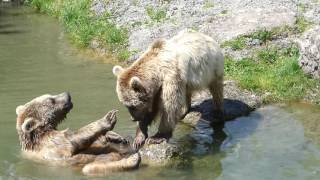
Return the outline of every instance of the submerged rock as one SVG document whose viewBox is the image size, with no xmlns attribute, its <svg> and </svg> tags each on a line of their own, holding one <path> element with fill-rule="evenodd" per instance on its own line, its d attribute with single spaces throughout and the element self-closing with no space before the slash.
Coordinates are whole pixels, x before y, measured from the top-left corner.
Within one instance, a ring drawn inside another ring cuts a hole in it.
<svg viewBox="0 0 320 180">
<path fill-rule="evenodd" d="M 301 39 L 298 41 L 300 50 L 300 53 L 299 64 L 305 73 L 312 76 L 313 78 L 320 79 L 320 26 L 316 26 L 306 32 L 305 32 Z"/>
</svg>

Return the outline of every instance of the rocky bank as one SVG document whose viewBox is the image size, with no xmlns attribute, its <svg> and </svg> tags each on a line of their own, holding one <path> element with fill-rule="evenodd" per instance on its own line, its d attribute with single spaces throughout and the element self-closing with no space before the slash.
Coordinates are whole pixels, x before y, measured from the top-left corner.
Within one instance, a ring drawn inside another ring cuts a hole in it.
<svg viewBox="0 0 320 180">
<path fill-rule="evenodd" d="M 188 28 L 210 35 L 220 43 L 263 29 L 270 30 L 275 27 L 294 26 L 301 17 L 310 23 L 309 29 L 304 33 L 285 34 L 273 39 L 271 43 L 281 47 L 286 47 L 295 42 L 299 43 L 300 53 L 300 65 L 304 72 L 315 78 L 320 78 L 320 35 L 320 29 L 318 25 L 320 24 L 320 1 L 316 0 L 195 0 L 152 0 L 148 1 L 140 0 L 119 0 L 115 1 L 97 0 L 93 0 L 91 8 L 97 17 L 107 13 L 111 14 L 111 20 L 119 26 L 127 29 L 129 37 L 128 48 L 132 54 L 128 62 L 134 61 L 156 38 L 169 38 L 173 36 L 183 29 Z M 223 143 L 224 135 L 220 127 L 211 127 L 209 122 L 211 117 L 214 116 L 211 111 L 212 107 L 210 96 L 206 91 L 193 96 L 192 111 L 184 118 L 183 122 L 189 125 L 193 130 L 185 136 L 175 139 L 168 143 L 146 146 L 139 152 L 142 154 L 143 163 L 150 164 L 167 164 L 174 157 L 180 157 L 189 152 L 191 148 L 185 148 L 185 137 L 196 146 L 198 150 L 205 152 L 208 148 L 206 144 L 218 143 L 219 144 Z M 228 119 L 233 119 L 240 116 L 247 115 L 253 110 L 262 104 L 263 95 L 259 95 L 252 92 L 240 89 L 234 81 L 225 81 L 225 106 L 226 114 Z M 262 47 L 262 43 L 255 39 L 251 39 L 249 43 L 251 47 L 241 50 L 234 50 L 227 47 L 223 49 L 224 53 L 236 59 L 240 59 L 249 55 L 254 51 Z M 310 101 L 320 94 L 318 89 L 309 90 L 306 100 Z M 97 47 L 96 42 L 92 42 L 92 47 Z"/>
</svg>

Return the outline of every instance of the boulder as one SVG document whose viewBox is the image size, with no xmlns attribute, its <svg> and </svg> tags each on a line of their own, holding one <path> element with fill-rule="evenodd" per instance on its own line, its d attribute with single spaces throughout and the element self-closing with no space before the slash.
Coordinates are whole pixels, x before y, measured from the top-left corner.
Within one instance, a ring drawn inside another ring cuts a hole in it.
<svg viewBox="0 0 320 180">
<path fill-rule="evenodd" d="M 311 29 L 305 32 L 300 40 L 298 40 L 299 47 L 300 49 L 300 53 L 299 64 L 305 73 L 311 76 L 316 79 L 320 79 L 320 26 L 316 26 Z"/>
</svg>

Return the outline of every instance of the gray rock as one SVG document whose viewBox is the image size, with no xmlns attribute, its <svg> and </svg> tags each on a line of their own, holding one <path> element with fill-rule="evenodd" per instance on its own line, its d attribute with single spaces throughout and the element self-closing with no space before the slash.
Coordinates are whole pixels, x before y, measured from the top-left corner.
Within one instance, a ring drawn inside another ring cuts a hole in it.
<svg viewBox="0 0 320 180">
<path fill-rule="evenodd" d="M 96 16 L 101 16 L 106 12 L 107 6 L 105 2 L 106 1 L 97 0 L 93 0 L 91 4 L 91 11 L 93 11 L 94 12 Z"/>
<path fill-rule="evenodd" d="M 214 18 L 211 23 L 204 24 L 201 28 L 200 31 L 210 35 L 215 38 L 220 42 L 227 41 L 225 40 L 230 40 L 240 35 L 247 34 L 255 31 L 261 29 L 270 29 L 274 27 L 286 25 L 293 25 L 295 22 L 295 18 L 296 14 L 294 10 L 289 9 L 285 7 L 281 7 L 261 8 L 249 8 L 243 9 L 239 8 L 232 11 L 226 16 L 218 17 L 220 16 Z"/>
<path fill-rule="evenodd" d="M 316 0 L 300 0 L 299 4 L 304 7 L 301 11 L 303 12 L 300 12 L 306 19 L 307 20 L 315 24 L 320 24 L 320 1 Z"/>
<path fill-rule="evenodd" d="M 300 40 L 298 40 L 299 47 L 300 49 L 300 53 L 299 64 L 305 73 L 312 76 L 313 78 L 320 79 L 320 26 L 317 26 L 313 28 L 304 33 L 304 34 Z"/>
<path fill-rule="evenodd" d="M 144 51 L 151 42 L 158 38 L 169 38 L 176 34 L 180 31 L 187 28 L 194 29 L 207 34 L 213 37 L 220 42 L 231 39 L 239 35 L 246 34 L 261 28 L 265 28 L 269 29 L 277 26 L 290 25 L 294 24 L 296 19 L 297 2 L 289 0 L 270 0 L 266 1 L 238 0 L 217 0 L 213 1 L 203 0 L 191 0 L 165 1 L 153 0 L 149 1 L 137 0 L 122 0 L 114 1 L 94 0 L 92 6 L 92 10 L 98 15 L 104 12 L 108 12 L 112 14 L 111 20 L 118 25 L 127 28 L 129 32 L 129 50 L 135 52 L 134 56 Z M 166 12 L 166 17 L 159 22 L 154 22 L 149 16 L 146 9 L 151 7 L 155 11 L 161 10 Z"/>
<path fill-rule="evenodd" d="M 178 156 L 182 154 L 182 150 L 177 144 L 162 142 L 164 143 L 158 144 L 145 145 L 141 150 L 140 148 L 139 152 L 142 158 L 142 163 L 144 164 L 156 166 L 162 165 L 166 165 L 171 162 L 169 161 L 173 158 Z"/>
</svg>

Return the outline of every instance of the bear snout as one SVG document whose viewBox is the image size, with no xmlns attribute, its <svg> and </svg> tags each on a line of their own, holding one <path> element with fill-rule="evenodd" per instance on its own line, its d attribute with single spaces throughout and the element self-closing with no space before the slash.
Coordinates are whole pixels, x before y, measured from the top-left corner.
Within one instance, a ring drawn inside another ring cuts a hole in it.
<svg viewBox="0 0 320 180">
<path fill-rule="evenodd" d="M 135 122 L 139 121 L 131 116 L 130 119 L 131 121 Z"/>
<path fill-rule="evenodd" d="M 69 92 L 66 92 L 62 93 L 56 96 L 56 100 L 60 103 L 61 103 L 63 109 L 67 111 L 69 111 L 73 108 L 73 104 L 71 100 L 71 96 Z"/>
</svg>

